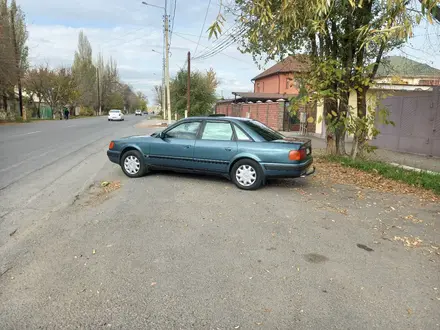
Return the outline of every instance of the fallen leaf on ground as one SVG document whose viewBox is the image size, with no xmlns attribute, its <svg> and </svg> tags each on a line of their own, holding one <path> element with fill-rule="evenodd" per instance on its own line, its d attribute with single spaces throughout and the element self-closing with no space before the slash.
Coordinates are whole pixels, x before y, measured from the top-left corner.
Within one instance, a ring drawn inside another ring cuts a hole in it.
<svg viewBox="0 0 440 330">
<path fill-rule="evenodd" d="M 407 220 L 409 220 L 413 222 L 414 223 L 421 223 L 424 221 L 419 219 L 418 219 L 413 216 L 414 215 L 410 215 L 403 217 Z"/>
<path fill-rule="evenodd" d="M 105 193 L 109 193 L 119 189 L 121 187 L 121 183 L 118 181 L 112 181 L 114 182 L 110 182 L 108 185 L 104 186 L 104 189 Z"/>
<path fill-rule="evenodd" d="M 111 182 L 104 181 L 102 183 L 101 181 L 101 186 L 104 187 L 108 186 L 110 183 Z"/>
<path fill-rule="evenodd" d="M 155 286 L 157 283 L 158 282 L 153 282 L 152 281 L 151 286 Z"/>
<path fill-rule="evenodd" d="M 394 239 L 395 241 L 399 241 L 403 242 L 406 247 L 418 247 L 423 241 L 417 237 L 409 237 L 403 236 L 405 237 L 395 236 Z"/>
<path fill-rule="evenodd" d="M 440 201 L 440 197 L 428 190 L 421 188 L 412 186 L 405 183 L 385 178 L 379 174 L 366 172 L 353 168 L 345 167 L 339 163 L 330 162 L 320 157 L 316 157 L 314 163 L 316 167 L 316 172 L 314 177 L 321 182 L 328 183 L 328 182 L 345 185 L 350 184 L 360 187 L 372 189 L 383 192 L 389 192 L 399 194 L 410 194 L 415 195 L 425 201 L 431 201 L 433 202 Z"/>
</svg>

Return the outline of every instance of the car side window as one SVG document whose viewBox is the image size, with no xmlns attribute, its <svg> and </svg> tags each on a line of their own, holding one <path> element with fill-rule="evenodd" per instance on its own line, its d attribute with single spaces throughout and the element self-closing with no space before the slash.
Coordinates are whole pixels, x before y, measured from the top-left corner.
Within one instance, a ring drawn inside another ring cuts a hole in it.
<svg viewBox="0 0 440 330">
<path fill-rule="evenodd" d="M 166 137 L 169 138 L 195 140 L 201 123 L 199 122 L 186 122 L 177 126 L 166 132 Z"/>
<path fill-rule="evenodd" d="M 249 138 L 243 130 L 236 125 L 234 125 L 236 136 L 237 140 L 240 141 L 252 141 L 251 138 Z"/>
<path fill-rule="evenodd" d="M 233 131 L 231 126 L 230 123 L 226 122 L 206 122 L 204 130 L 201 139 L 204 140 L 209 140 L 228 141 L 232 140 L 233 136 Z"/>
</svg>

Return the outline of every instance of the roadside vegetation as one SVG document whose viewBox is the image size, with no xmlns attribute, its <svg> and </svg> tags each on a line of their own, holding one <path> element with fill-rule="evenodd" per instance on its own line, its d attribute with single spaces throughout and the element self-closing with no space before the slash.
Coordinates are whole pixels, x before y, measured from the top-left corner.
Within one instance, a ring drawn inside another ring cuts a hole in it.
<svg viewBox="0 0 440 330">
<path fill-rule="evenodd" d="M 298 79 L 301 87 L 299 95 L 291 98 L 291 110 L 294 114 L 308 105 L 318 102 L 322 103 L 324 108 L 323 118 L 314 118 L 325 122 L 327 135 L 327 154 L 343 156 L 347 154 L 344 137 L 348 133 L 354 136 L 353 146 L 349 155 L 354 159 L 369 151 L 368 140 L 379 133 L 375 126 L 375 112 L 377 104 L 367 104 L 367 92 L 374 84 L 378 69 L 386 54 L 398 48 L 412 38 L 414 29 L 422 24 L 440 24 L 440 6 L 438 0 L 405 1 L 401 0 L 350 0 L 346 1 L 296 0 L 273 1 L 269 0 L 237 0 L 228 2 L 221 0 L 218 16 L 209 29 L 209 37 L 217 37 L 221 34 L 227 34 L 230 29 L 224 31 L 224 26 L 226 14 L 233 13 L 235 37 L 240 44 L 242 52 L 251 54 L 257 64 L 261 61 L 279 60 L 290 55 L 302 60 L 307 68 L 306 73 Z M 380 115 L 385 124 L 391 124 L 385 108 Z M 356 106 L 351 106 L 349 102 L 350 93 L 357 96 Z"/>
<path fill-rule="evenodd" d="M 405 183 L 411 186 L 430 190 L 440 197 L 440 175 L 435 174 L 424 171 L 413 171 L 393 166 L 384 162 L 372 160 L 360 159 L 353 159 L 349 157 L 345 157 L 328 155 L 321 158 L 325 161 L 337 163 L 343 165 L 341 166 L 357 169 L 369 173 L 375 174 L 383 177 L 389 179 Z"/>
<path fill-rule="evenodd" d="M 147 110 L 148 100 L 144 93 L 134 91 L 133 87 L 120 79 L 117 63 L 113 58 L 105 59 L 101 53 L 93 53 L 92 46 L 87 37 L 82 31 L 79 33 L 77 50 L 72 54 L 73 60 L 72 65 L 54 67 L 49 63 L 34 66 L 30 66 L 29 59 L 28 34 L 25 14 L 15 0 L 0 0 L 0 122 L 27 122 L 31 119 L 58 119 L 66 108 L 74 115 L 78 107 L 80 116 L 92 116 L 106 113 L 113 108 L 133 112 L 137 109 Z"/>
</svg>

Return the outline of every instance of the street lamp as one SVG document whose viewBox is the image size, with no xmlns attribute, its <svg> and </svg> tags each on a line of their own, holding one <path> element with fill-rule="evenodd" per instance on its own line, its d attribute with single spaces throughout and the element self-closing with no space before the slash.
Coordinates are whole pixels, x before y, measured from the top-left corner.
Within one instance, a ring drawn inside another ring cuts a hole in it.
<svg viewBox="0 0 440 330">
<path fill-rule="evenodd" d="M 142 1 L 142 5 L 143 4 L 147 6 L 150 6 L 158 8 L 163 9 L 166 11 L 166 8 L 164 7 L 151 4 L 147 3 L 144 1 Z"/>
</svg>

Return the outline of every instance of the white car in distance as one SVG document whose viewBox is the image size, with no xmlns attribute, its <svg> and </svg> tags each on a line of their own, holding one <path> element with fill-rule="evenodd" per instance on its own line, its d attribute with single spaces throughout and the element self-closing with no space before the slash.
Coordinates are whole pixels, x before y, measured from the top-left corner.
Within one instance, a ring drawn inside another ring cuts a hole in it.
<svg viewBox="0 0 440 330">
<path fill-rule="evenodd" d="M 124 115 L 122 111 L 120 110 L 113 109 L 109 111 L 108 117 L 108 121 L 124 121 Z"/>
<path fill-rule="evenodd" d="M 139 116 L 137 115 L 142 116 L 142 111 L 140 110 L 136 110 L 135 112 L 135 116 Z"/>
</svg>

